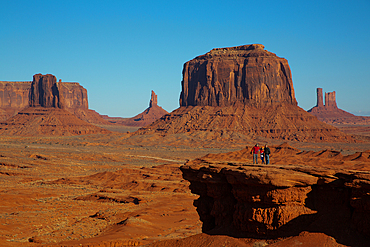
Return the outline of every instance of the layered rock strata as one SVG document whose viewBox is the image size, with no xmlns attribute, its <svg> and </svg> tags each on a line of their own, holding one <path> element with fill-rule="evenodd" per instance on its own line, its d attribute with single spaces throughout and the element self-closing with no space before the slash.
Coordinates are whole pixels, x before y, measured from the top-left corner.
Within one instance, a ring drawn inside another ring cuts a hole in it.
<svg viewBox="0 0 370 247">
<path fill-rule="evenodd" d="M 264 46 L 259 44 L 253 44 L 227 48 L 217 48 L 184 64 L 183 72 L 182 89 L 180 100 L 180 106 L 231 106 L 240 104 L 261 107 L 276 104 L 286 103 L 296 105 L 298 104 L 295 98 L 291 73 L 290 68 L 286 59 L 278 57 L 274 53 L 264 50 Z"/>
<path fill-rule="evenodd" d="M 182 91 L 180 97 L 180 108 L 162 117 L 152 124 L 136 131 L 134 135 L 145 134 L 158 134 L 162 135 L 186 133 L 186 135 L 197 135 L 201 132 L 211 138 L 228 138 L 237 135 L 245 139 L 254 139 L 259 137 L 303 141 L 352 142 L 353 139 L 333 127 L 320 122 L 298 106 L 295 98 L 290 69 L 287 60 L 265 50 L 263 45 L 254 44 L 242 46 L 215 49 L 186 63 L 183 70 Z"/>
<path fill-rule="evenodd" d="M 64 98 L 62 95 L 59 84 L 57 82 L 55 76 L 50 74 L 45 75 L 39 74 L 33 75 L 33 80 L 31 84 L 29 106 L 34 107 L 40 106 L 43 107 L 47 107 L 64 108 Z"/>
<path fill-rule="evenodd" d="M 37 136 L 42 135 L 76 135 L 85 134 L 106 133 L 110 133 L 110 131 L 92 125 L 78 118 L 72 113 L 66 110 L 64 103 L 65 101 L 60 84 L 56 82 L 56 77 L 49 74 L 45 75 L 39 74 L 35 74 L 33 80 L 29 93 L 29 107 L 24 108 L 14 116 L 4 122 L 0 123 L 0 134 L 5 135 Z"/>
<path fill-rule="evenodd" d="M 0 134 L 8 136 L 65 136 L 78 135 L 110 133 L 108 130 L 98 127 L 80 119 L 70 112 L 65 109 L 50 107 L 29 107 L 22 110 L 17 114 L 4 122 L 0 123 Z"/>
<path fill-rule="evenodd" d="M 36 80 L 34 81 L 17 81 L 0 81 L 0 121 L 4 121 L 9 118 L 15 115 L 20 111 L 25 108 L 29 106 L 30 102 L 30 93 L 32 85 Z M 72 82 L 63 82 L 60 80 L 56 84 L 56 78 L 54 82 L 57 86 L 56 86 L 59 92 L 64 98 L 64 108 L 72 112 L 76 111 L 80 112 L 88 109 L 88 103 L 87 90 L 78 83 Z M 36 75 L 36 79 L 40 80 L 40 74 Z M 32 104 L 35 104 L 37 100 L 35 97 Z M 38 87 L 33 89 L 39 91 Z M 50 92 L 51 94 L 54 92 Z"/>
<path fill-rule="evenodd" d="M 370 174 L 365 171 L 351 171 L 340 169 L 327 169 L 323 167 L 317 167 L 297 165 L 253 165 L 245 161 L 236 161 L 230 158 L 233 154 L 224 154 L 222 160 L 218 161 L 202 158 L 189 162 L 181 167 L 184 179 L 189 180 L 191 192 L 201 196 L 194 203 L 203 225 L 203 232 L 210 233 L 231 235 L 241 237 L 285 237 L 295 235 L 304 231 L 321 232 L 334 237 L 342 243 L 356 239 L 366 240 L 370 238 L 370 199 L 368 192 L 370 185 Z M 362 154 L 367 161 L 370 165 L 369 151 Z M 243 152 L 247 156 L 248 150 Z"/>
</svg>

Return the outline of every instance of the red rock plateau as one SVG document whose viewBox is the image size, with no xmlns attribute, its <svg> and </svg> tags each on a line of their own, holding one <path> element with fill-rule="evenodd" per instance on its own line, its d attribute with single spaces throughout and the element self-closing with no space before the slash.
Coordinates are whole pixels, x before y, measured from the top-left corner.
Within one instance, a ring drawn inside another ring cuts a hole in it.
<svg viewBox="0 0 370 247">
<path fill-rule="evenodd" d="M 105 116 L 103 116 L 103 118 L 113 124 L 118 124 L 126 126 L 139 127 L 147 126 L 166 114 L 168 114 L 168 112 L 158 105 L 157 95 L 152 90 L 151 94 L 151 98 L 149 103 L 149 107 L 141 113 L 131 118 L 117 118 Z"/>
<path fill-rule="evenodd" d="M 164 135 L 184 133 L 197 136 L 201 133 L 209 138 L 229 138 L 254 139 L 258 137 L 301 141 L 350 142 L 354 141 L 351 137 L 341 132 L 336 128 L 319 121 L 313 116 L 297 106 L 290 69 L 287 60 L 265 50 L 263 45 L 254 44 L 235 47 L 214 49 L 204 55 L 195 58 L 184 65 L 183 73 L 182 90 L 180 97 L 180 108 L 164 116 L 152 124 L 138 130 L 135 134 L 157 134 Z"/>
<path fill-rule="evenodd" d="M 26 135 L 30 136 L 47 135 L 74 135 L 100 133 L 109 133 L 109 131 L 90 124 L 78 118 L 73 114 L 65 109 L 65 100 L 62 94 L 59 83 L 56 82 L 56 77 L 49 74 L 45 75 L 38 74 L 34 75 L 30 90 L 29 103 L 29 107 L 23 109 L 18 114 L 4 122 L 0 123 L 0 134 L 5 135 Z"/>
</svg>

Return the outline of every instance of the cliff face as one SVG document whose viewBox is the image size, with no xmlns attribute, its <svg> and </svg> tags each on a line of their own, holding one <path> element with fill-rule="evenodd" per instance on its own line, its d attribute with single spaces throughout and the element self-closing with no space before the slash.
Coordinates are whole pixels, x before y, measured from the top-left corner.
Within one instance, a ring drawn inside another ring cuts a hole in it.
<svg viewBox="0 0 370 247">
<path fill-rule="evenodd" d="M 285 237 L 295 235 L 303 231 L 321 232 L 334 237 L 342 243 L 358 239 L 370 239 L 370 199 L 367 193 L 370 186 L 370 177 L 367 171 L 353 171 L 331 168 L 296 165 L 253 165 L 246 161 L 235 161 L 231 156 L 247 157 L 250 150 L 244 150 L 237 153 L 222 154 L 222 160 L 217 160 L 211 155 L 189 162 L 181 167 L 184 179 L 189 180 L 191 192 L 201 196 L 194 203 L 203 225 L 203 233 L 225 234 L 242 237 L 250 236 Z M 311 154 L 307 159 L 315 159 L 319 156 L 329 156 L 333 159 L 342 159 L 339 153 L 325 151 Z M 370 164 L 369 152 L 361 153 L 362 163 Z M 303 152 L 291 150 L 288 156 L 293 156 Z M 276 149 L 272 149 L 272 155 L 279 156 Z M 356 160 L 349 156 L 341 160 Z"/>
<path fill-rule="evenodd" d="M 31 84 L 29 104 L 31 107 L 35 107 L 39 106 L 43 107 L 47 107 L 64 108 L 64 104 L 63 103 L 64 99 L 60 91 L 60 87 L 56 81 L 56 77 L 50 74 L 45 75 L 39 74 L 33 75 L 33 80 Z"/>
<path fill-rule="evenodd" d="M 20 111 L 25 108 L 29 106 L 30 102 L 30 94 L 32 82 L 28 81 L 21 82 L 11 81 L 0 81 L 0 121 L 4 121 L 9 118 L 15 115 Z M 78 83 L 63 82 L 62 83 L 60 79 L 57 86 L 59 93 L 64 97 L 64 107 L 68 110 L 74 112 L 88 109 L 88 103 L 87 90 Z M 32 104 L 40 104 L 35 97 L 40 97 L 35 95 Z M 34 88 L 35 93 L 39 93 L 39 88 Z M 40 75 L 37 75 L 36 79 L 41 80 Z M 50 96 L 54 97 L 51 92 L 49 92 Z"/>
<path fill-rule="evenodd" d="M 88 101 L 87 90 L 78 83 L 59 82 L 61 92 L 64 98 L 64 104 L 67 109 L 88 109 Z"/>
<path fill-rule="evenodd" d="M 45 75 L 39 74 L 34 75 L 28 91 L 28 107 L 23 108 L 15 115 L 5 121 L 0 123 L 0 134 L 5 135 L 35 136 L 44 135 L 76 135 L 102 133 L 110 133 L 110 131 L 100 128 L 80 119 L 71 112 L 78 112 L 84 116 L 95 115 L 87 109 L 87 91 L 77 84 L 70 84 L 64 87 L 61 82 L 57 83 L 56 77 L 50 74 Z M 20 108 L 12 108 L 11 102 L 6 109 L 17 110 Z M 65 94 L 68 100 L 66 105 Z M 21 107 L 21 103 L 15 106 Z M 77 88 L 79 90 L 73 90 Z"/>
<path fill-rule="evenodd" d="M 264 45 L 254 44 L 235 47 L 214 49 L 204 55 L 199 56 L 184 64 L 183 73 L 182 90 L 180 98 L 180 106 L 228 106 L 240 104 L 261 107 L 277 103 L 285 103 L 297 105 L 294 92 L 290 68 L 286 59 L 278 57 L 275 54 L 264 50 Z"/>
</svg>

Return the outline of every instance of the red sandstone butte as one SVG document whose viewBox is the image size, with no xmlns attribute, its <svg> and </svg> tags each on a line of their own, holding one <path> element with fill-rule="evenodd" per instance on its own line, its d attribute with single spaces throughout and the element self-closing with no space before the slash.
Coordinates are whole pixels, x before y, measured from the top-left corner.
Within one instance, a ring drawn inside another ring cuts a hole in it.
<svg viewBox="0 0 370 247">
<path fill-rule="evenodd" d="M 197 57 L 185 63 L 183 70 L 182 90 L 180 98 L 180 106 L 229 106 L 240 104 L 261 107 L 278 103 L 298 104 L 295 98 L 291 73 L 288 62 L 285 58 L 281 58 L 270 52 L 265 50 L 263 45 L 259 44 L 253 44 L 234 47 L 224 48 L 216 48 L 205 54 Z"/>
<path fill-rule="evenodd" d="M 182 90 L 179 102 L 181 107 L 166 115 L 149 125 L 136 131 L 134 135 L 156 133 L 163 135 L 186 133 L 188 135 L 204 136 L 208 138 L 253 139 L 260 137 L 301 141 L 352 142 L 353 139 L 332 126 L 320 122 L 316 118 L 299 107 L 295 98 L 291 72 L 287 60 L 265 50 L 263 45 L 255 44 L 241 46 L 215 49 L 184 64 L 182 86 Z"/>
<path fill-rule="evenodd" d="M 60 84 L 56 82 L 56 77 L 50 74 L 45 75 L 39 74 L 34 75 L 30 90 L 29 101 L 29 107 L 26 107 L 17 114 L 4 122 L 0 123 L 0 134 L 5 135 L 37 136 L 42 135 L 74 135 L 100 133 L 110 133 L 110 131 L 106 130 L 90 124 L 78 118 L 70 112 L 64 109 L 64 103 L 65 101 L 60 89 Z"/>
</svg>

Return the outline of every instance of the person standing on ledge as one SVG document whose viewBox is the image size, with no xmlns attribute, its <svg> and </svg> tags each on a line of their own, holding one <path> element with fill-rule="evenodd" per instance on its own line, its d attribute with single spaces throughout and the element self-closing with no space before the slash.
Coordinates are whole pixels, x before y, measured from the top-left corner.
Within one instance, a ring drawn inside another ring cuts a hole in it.
<svg viewBox="0 0 370 247">
<path fill-rule="evenodd" d="M 264 149 L 265 159 L 266 165 L 270 163 L 269 161 L 269 157 L 271 153 L 271 152 L 268 146 L 266 144 Z"/>
<path fill-rule="evenodd" d="M 260 149 L 257 143 L 253 148 L 252 148 L 250 153 L 253 154 L 253 164 L 256 164 L 254 163 L 258 164 L 258 157 L 259 159 L 258 154 L 260 151 Z"/>
</svg>

